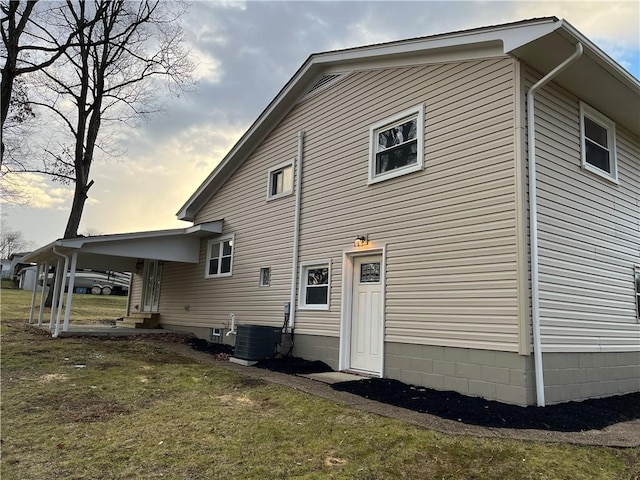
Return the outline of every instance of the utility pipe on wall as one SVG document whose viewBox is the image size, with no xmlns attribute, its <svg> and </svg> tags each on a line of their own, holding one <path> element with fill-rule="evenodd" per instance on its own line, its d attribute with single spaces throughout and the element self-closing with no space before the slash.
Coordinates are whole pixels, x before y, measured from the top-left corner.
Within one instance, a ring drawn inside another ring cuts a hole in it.
<svg viewBox="0 0 640 480">
<path fill-rule="evenodd" d="M 297 276 L 299 249 L 299 231 L 301 203 L 302 169 L 305 132 L 302 130 L 298 132 L 298 153 L 296 165 L 296 192 L 294 220 L 293 243 L 292 264 L 290 313 L 288 325 L 290 329 L 294 328 L 296 307 Z"/>
<path fill-rule="evenodd" d="M 531 87 L 527 94 L 527 115 L 528 153 L 529 169 L 528 167 L 530 232 L 531 262 L 532 325 L 533 334 L 535 371 L 537 402 L 537 406 L 545 406 L 544 379 L 542 359 L 542 345 L 540 327 L 539 290 L 538 249 L 537 220 L 537 192 L 535 134 L 535 94 L 538 89 L 543 86 L 581 56 L 583 52 L 583 45 L 578 42 L 574 53 Z"/>
</svg>

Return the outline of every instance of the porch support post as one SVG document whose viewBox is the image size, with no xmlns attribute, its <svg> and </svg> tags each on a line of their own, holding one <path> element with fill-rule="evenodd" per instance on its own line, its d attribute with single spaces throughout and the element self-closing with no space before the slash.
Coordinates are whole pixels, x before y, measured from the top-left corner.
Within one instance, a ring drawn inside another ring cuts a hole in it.
<svg viewBox="0 0 640 480">
<path fill-rule="evenodd" d="M 63 270 L 61 274 L 61 278 L 59 292 L 59 301 L 57 309 L 57 317 L 56 319 L 55 330 L 52 336 L 55 338 L 59 335 L 62 312 L 64 300 L 64 291 L 66 283 L 67 277 L 67 273 L 69 266 L 69 256 L 58 254 L 64 257 L 64 266 Z M 55 246 L 54 251 L 55 253 Z"/>
<path fill-rule="evenodd" d="M 34 281 L 32 295 L 30 310 L 29 318 L 28 323 L 31 324 L 33 323 L 34 312 L 36 300 L 37 284 L 38 279 L 41 267 L 41 264 L 38 263 L 36 266 L 35 278 Z"/>
<path fill-rule="evenodd" d="M 48 276 L 48 272 L 49 266 L 46 261 L 43 266 L 43 282 L 41 294 L 40 305 L 38 320 L 38 326 L 43 326 L 43 318 L 44 314 L 45 302 L 47 296 L 48 290 L 47 284 Z M 37 283 L 39 280 L 39 275 L 36 281 Z"/>
<path fill-rule="evenodd" d="M 63 332 L 68 331 L 69 323 L 70 312 L 72 303 L 72 297 L 74 286 L 76 270 L 78 252 L 73 252 L 71 259 L 70 273 L 68 289 L 64 322 L 63 328 Z"/>
<path fill-rule="evenodd" d="M 63 262 L 60 256 L 57 261 L 56 271 L 54 277 L 52 280 L 53 295 L 52 300 L 50 319 L 50 323 L 49 327 L 53 331 L 56 315 L 57 306 L 59 294 L 59 287 L 62 271 Z"/>
</svg>

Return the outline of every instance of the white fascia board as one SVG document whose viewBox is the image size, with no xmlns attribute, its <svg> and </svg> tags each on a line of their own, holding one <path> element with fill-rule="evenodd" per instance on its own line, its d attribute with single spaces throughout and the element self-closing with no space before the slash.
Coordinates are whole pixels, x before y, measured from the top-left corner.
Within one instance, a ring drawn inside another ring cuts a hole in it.
<svg viewBox="0 0 640 480">
<path fill-rule="evenodd" d="M 640 90 L 640 81 L 620 65 L 596 45 L 576 29 L 570 23 L 561 18 L 559 27 L 560 31 L 565 33 L 565 38 L 569 37 L 569 39 L 574 45 L 578 42 L 582 43 L 585 50 L 586 55 L 611 73 L 624 83 L 637 92 Z"/>
</svg>

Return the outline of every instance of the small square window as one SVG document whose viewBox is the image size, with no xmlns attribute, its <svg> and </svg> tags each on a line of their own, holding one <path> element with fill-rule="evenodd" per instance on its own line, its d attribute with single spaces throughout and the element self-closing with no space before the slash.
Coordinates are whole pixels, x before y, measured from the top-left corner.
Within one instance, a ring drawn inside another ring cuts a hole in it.
<svg viewBox="0 0 640 480">
<path fill-rule="evenodd" d="M 330 288 L 330 262 L 326 262 L 322 262 L 310 264 L 305 264 L 301 266 L 301 284 L 299 302 L 300 309 L 319 310 L 329 310 Z"/>
<path fill-rule="evenodd" d="M 264 267 L 260 269 L 260 286 L 264 287 L 266 286 L 270 286 L 271 272 L 271 268 L 269 267 Z"/>
<path fill-rule="evenodd" d="M 207 245 L 207 253 L 205 278 L 224 276 L 231 276 L 232 272 L 232 266 L 234 237 L 230 236 L 219 239 L 210 240 Z"/>
<path fill-rule="evenodd" d="M 615 123 L 597 111 L 582 102 L 580 108 L 581 148 L 582 167 L 587 170 L 600 176 L 617 183 L 617 165 L 616 150 Z"/>
<path fill-rule="evenodd" d="M 268 191 L 267 200 L 283 197 L 291 194 L 293 190 L 293 162 L 286 162 L 270 169 L 268 173 Z"/>
<path fill-rule="evenodd" d="M 370 127 L 370 150 L 369 173 L 369 184 L 374 183 L 423 169 L 424 115 L 424 105 L 419 105 L 377 123 Z"/>
</svg>

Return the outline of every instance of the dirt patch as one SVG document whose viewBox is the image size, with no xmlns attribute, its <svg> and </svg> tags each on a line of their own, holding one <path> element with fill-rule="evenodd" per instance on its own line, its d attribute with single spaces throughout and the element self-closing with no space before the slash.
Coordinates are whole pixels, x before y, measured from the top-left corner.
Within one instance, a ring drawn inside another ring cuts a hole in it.
<svg viewBox="0 0 640 480">
<path fill-rule="evenodd" d="M 57 374 L 48 374 L 42 375 L 39 379 L 40 383 L 42 383 L 46 384 L 58 381 L 64 381 L 68 380 L 68 376 L 69 375 L 56 373 Z"/>
<path fill-rule="evenodd" d="M 219 343 L 212 343 L 202 339 L 193 337 L 188 339 L 184 342 L 195 350 L 213 355 L 216 360 L 228 360 L 230 356 L 232 356 L 234 352 L 234 348 L 230 345 Z"/>
<path fill-rule="evenodd" d="M 349 392 L 379 402 L 405 408 L 417 412 L 430 414 L 467 424 L 497 428 L 530 429 L 563 432 L 574 432 L 592 430 L 600 430 L 617 423 L 640 419 L 640 393 L 636 393 L 600 399 L 592 399 L 580 402 L 571 402 L 543 407 L 530 406 L 522 407 L 463 395 L 456 392 L 439 391 L 405 384 L 396 380 L 386 379 L 367 379 L 358 381 L 340 383 L 332 385 L 335 390 Z"/>
<path fill-rule="evenodd" d="M 70 423 L 82 423 L 104 421 L 109 419 L 114 416 L 130 414 L 130 410 L 126 407 L 118 402 L 105 400 L 89 400 L 81 402 L 76 399 L 69 403 L 60 407 L 63 420 Z"/>
</svg>

